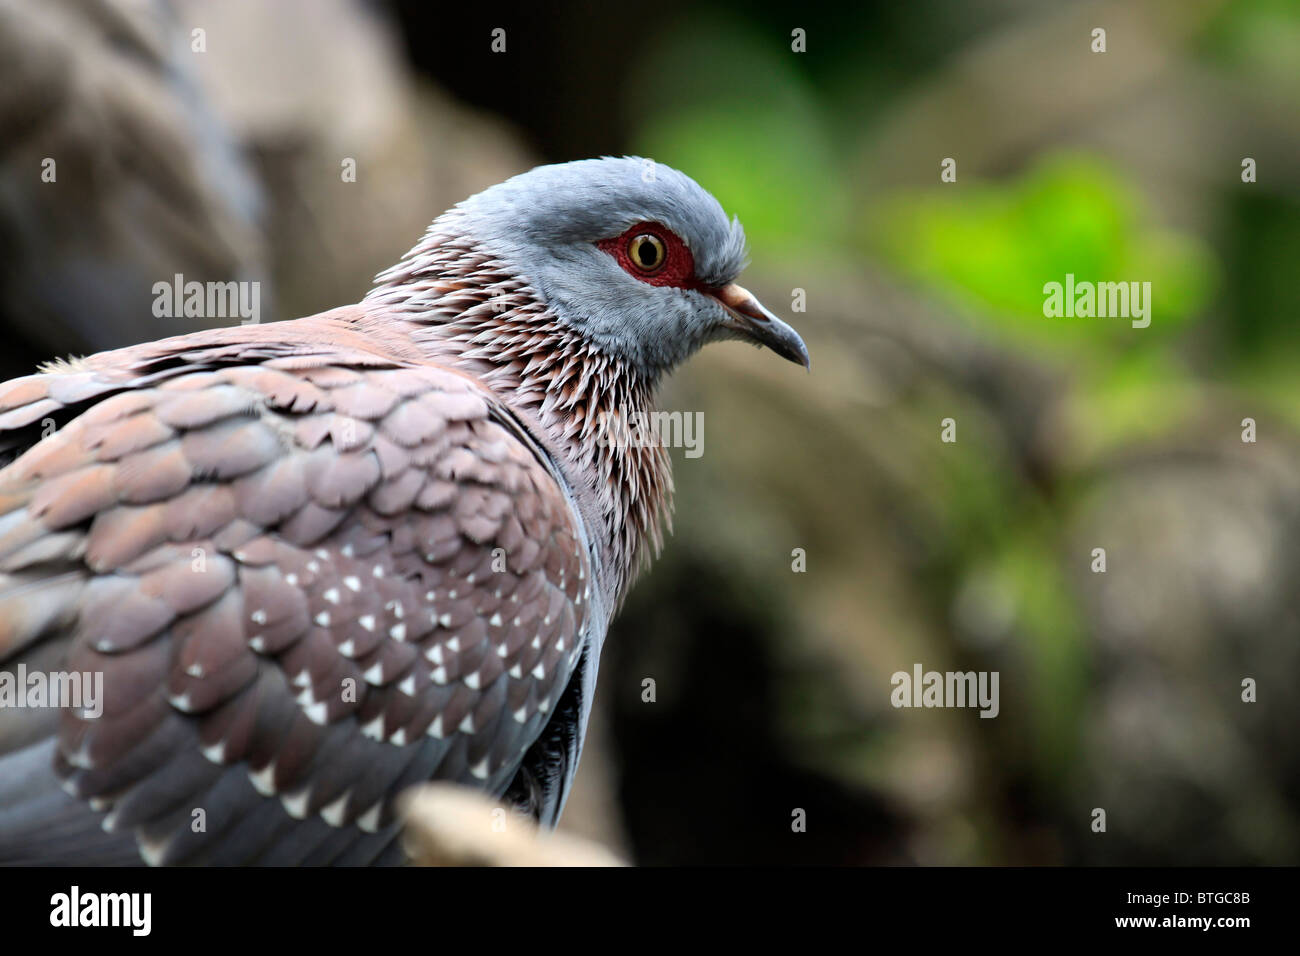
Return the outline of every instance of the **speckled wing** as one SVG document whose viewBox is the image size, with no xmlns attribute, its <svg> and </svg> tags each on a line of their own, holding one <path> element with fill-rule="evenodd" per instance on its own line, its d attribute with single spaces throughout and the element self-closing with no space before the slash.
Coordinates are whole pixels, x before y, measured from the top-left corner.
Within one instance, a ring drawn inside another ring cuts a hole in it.
<svg viewBox="0 0 1300 956">
<path fill-rule="evenodd" d="M 12 460 L 0 472 L 0 671 L 103 673 L 103 715 L 94 718 L 77 709 L 0 708 L 0 861 L 118 862 L 137 853 L 151 863 L 364 863 L 400 859 L 392 799 L 407 785 L 436 777 L 503 793 L 557 708 L 581 655 L 589 611 L 589 559 L 579 521 L 556 475 L 503 407 L 470 379 L 451 370 L 392 362 L 365 351 L 317 350 L 268 342 L 210 346 L 23 379 L 0 386 L 0 439 Z"/>
</svg>

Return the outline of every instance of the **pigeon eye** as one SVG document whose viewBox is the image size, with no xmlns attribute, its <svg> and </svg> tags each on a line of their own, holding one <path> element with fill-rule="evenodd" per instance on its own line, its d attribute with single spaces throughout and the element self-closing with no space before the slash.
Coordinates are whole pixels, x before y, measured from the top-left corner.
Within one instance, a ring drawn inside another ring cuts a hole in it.
<svg viewBox="0 0 1300 956">
<path fill-rule="evenodd" d="M 667 251 L 664 243 L 658 236 L 648 233 L 643 233 L 637 235 L 630 240 L 627 249 L 628 258 L 639 271 L 648 274 L 654 273 L 664 266 L 667 256 Z"/>
<path fill-rule="evenodd" d="M 694 288 L 696 284 L 694 274 L 694 260 L 690 249 L 677 234 L 661 224 L 654 222 L 639 222 L 628 228 L 621 234 L 597 241 L 594 245 L 615 259 L 619 267 L 634 278 L 649 285 L 659 287 Z"/>
</svg>

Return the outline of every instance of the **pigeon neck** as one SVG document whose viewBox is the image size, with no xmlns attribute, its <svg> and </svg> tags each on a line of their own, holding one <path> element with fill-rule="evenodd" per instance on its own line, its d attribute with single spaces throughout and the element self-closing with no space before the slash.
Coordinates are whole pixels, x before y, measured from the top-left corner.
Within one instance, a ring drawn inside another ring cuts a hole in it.
<svg viewBox="0 0 1300 956">
<path fill-rule="evenodd" d="M 513 275 L 468 240 L 431 231 L 401 262 L 378 277 L 378 284 L 366 297 L 365 306 L 409 323 L 409 335 L 428 360 L 467 371 L 489 388 L 564 457 L 564 471 L 588 487 L 573 490 L 591 502 L 601 527 L 588 529 L 612 573 L 604 586 L 613 612 L 640 568 L 661 550 L 664 526 L 670 526 L 672 484 L 670 459 L 660 443 L 628 441 L 625 424 L 653 411 L 657 383 L 623 361 L 596 348 L 539 301 L 526 282 Z"/>
</svg>

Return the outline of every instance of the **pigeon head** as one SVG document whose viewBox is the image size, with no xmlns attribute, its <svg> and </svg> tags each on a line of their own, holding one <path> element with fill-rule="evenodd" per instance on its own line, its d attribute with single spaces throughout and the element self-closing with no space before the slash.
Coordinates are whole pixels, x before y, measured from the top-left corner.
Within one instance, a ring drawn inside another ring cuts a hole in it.
<svg viewBox="0 0 1300 956">
<path fill-rule="evenodd" d="M 436 218 L 422 239 L 396 264 L 380 274 L 363 304 L 379 330 L 399 322 L 426 360 L 446 363 L 492 390 L 517 413 L 526 413 L 572 474 L 582 476 L 597 501 L 597 544 L 607 556 L 612 595 L 622 595 L 640 556 L 659 549 L 671 504 L 671 462 L 661 442 L 611 440 L 611 423 L 627 422 L 652 409 L 659 379 L 708 342 L 746 339 L 806 367 L 810 359 L 801 337 L 735 282 L 745 262 L 745 234 L 710 194 L 681 172 L 651 161 L 628 156 L 537 167 L 471 197 Z"/>
<path fill-rule="evenodd" d="M 808 351 L 797 333 L 736 282 L 746 260 L 745 237 L 738 220 L 728 218 L 716 199 L 686 175 L 650 160 L 626 156 L 537 167 L 474 196 L 457 206 L 461 226 L 486 252 L 530 284 L 538 297 L 556 316 L 601 351 L 620 358 L 650 378 L 672 369 L 708 342 L 729 339 L 749 340 L 807 368 Z"/>
</svg>

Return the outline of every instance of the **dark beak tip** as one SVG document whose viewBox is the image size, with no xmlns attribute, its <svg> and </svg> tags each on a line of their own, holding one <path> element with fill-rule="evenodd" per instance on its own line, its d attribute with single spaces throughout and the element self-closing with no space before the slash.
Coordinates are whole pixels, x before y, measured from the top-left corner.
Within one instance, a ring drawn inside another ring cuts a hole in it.
<svg viewBox="0 0 1300 956">
<path fill-rule="evenodd" d="M 789 339 L 781 343 L 784 347 L 776 351 L 784 358 L 793 363 L 802 366 L 806 371 L 811 371 L 811 361 L 809 352 L 806 345 L 798 334 L 793 329 L 789 329 L 790 334 Z"/>
<path fill-rule="evenodd" d="M 795 364 L 799 365 L 809 372 L 811 369 L 811 362 L 809 354 L 806 347 L 802 347 L 792 346 L 789 351 L 781 353 L 782 357 Z"/>
</svg>

